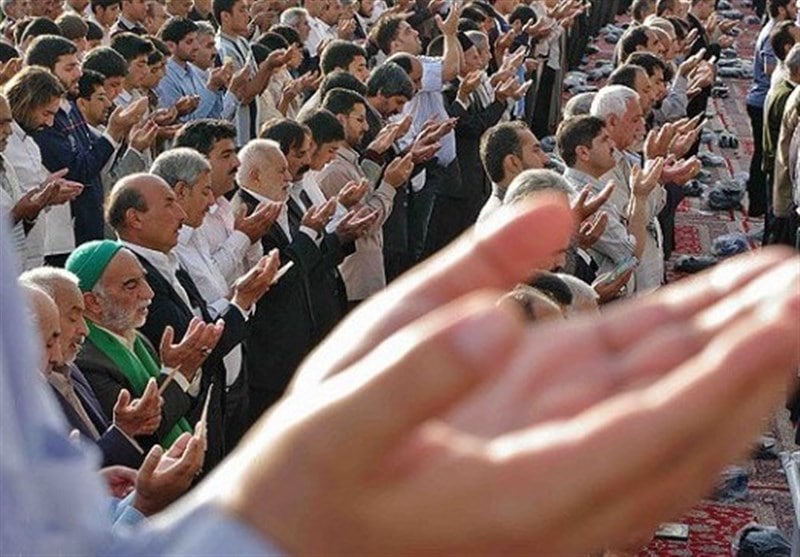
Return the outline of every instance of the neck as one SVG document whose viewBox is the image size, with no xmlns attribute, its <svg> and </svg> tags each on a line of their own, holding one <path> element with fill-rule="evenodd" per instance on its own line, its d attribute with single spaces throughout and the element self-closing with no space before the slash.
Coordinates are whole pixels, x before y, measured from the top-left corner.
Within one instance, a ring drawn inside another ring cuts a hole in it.
<svg viewBox="0 0 800 557">
<path fill-rule="evenodd" d="M 496 183 L 496 184 L 500 190 L 505 191 L 513 180 L 519 173 L 506 172 L 503 180 Z"/>
<path fill-rule="evenodd" d="M 182 60 L 175 55 L 172 55 L 171 58 L 173 61 L 181 67 L 184 68 L 186 67 L 186 62 Z"/>
<path fill-rule="evenodd" d="M 597 168 L 590 164 L 586 164 L 576 161 L 572 168 L 575 170 L 582 172 L 596 179 L 603 175 L 606 172 Z"/>
<path fill-rule="evenodd" d="M 230 25 L 221 25 L 220 28 L 221 33 L 235 38 L 240 36 L 240 34 L 232 30 L 229 26 Z"/>
</svg>

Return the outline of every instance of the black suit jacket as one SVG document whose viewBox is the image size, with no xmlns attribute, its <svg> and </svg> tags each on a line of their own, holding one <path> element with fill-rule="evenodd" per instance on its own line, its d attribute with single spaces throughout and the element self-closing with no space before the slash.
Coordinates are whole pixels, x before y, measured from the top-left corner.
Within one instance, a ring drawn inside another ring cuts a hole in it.
<svg viewBox="0 0 800 557">
<path fill-rule="evenodd" d="M 140 466 L 144 455 L 119 429 L 115 427 L 103 411 L 101 405 L 88 382 L 79 369 L 72 364 L 68 364 L 70 368 L 70 378 L 75 393 L 92 424 L 101 435 L 96 442 L 102 453 L 103 457 L 102 466 L 121 465 L 136 469 Z M 92 435 L 88 427 L 64 396 L 56 388 L 51 387 L 71 428 L 77 429 L 86 437 L 91 439 Z"/>
<path fill-rule="evenodd" d="M 93 344 L 90 339 L 86 341 L 77 357 L 76 364 L 83 373 L 96 397 L 103 413 L 107 416 L 113 415 L 113 409 L 121 389 L 126 388 L 134 398 L 142 394 L 135 390 L 131 382 L 109 357 Z M 154 444 L 159 443 L 178 421 L 182 417 L 186 415 L 192 405 L 191 398 L 173 381 L 166 388 L 162 394 L 164 402 L 162 409 L 162 418 L 161 423 L 157 431 L 149 436 L 136 438 L 145 451 L 149 450 Z M 145 344 L 148 350 L 155 360 L 159 360 L 155 350 L 145 338 Z M 156 380 L 161 384 L 167 377 L 163 375 Z"/>
<path fill-rule="evenodd" d="M 311 310 L 315 327 L 314 334 L 314 344 L 320 340 L 342 319 L 346 312 L 347 302 L 345 286 L 338 267 L 347 256 L 355 252 L 355 242 L 349 242 L 342 244 L 335 233 L 325 233 L 319 247 L 322 256 L 319 262 L 308 274 L 308 281 Z M 290 228 L 293 233 L 298 233 L 303 215 L 310 207 L 310 201 L 302 205 L 290 198 L 287 204 Z"/>
<path fill-rule="evenodd" d="M 250 374 L 251 403 L 254 408 L 261 409 L 258 391 L 266 391 L 274 395 L 283 393 L 291 380 L 297 367 L 314 345 L 316 325 L 314 321 L 313 302 L 310 290 L 310 275 L 322 261 L 322 252 L 313 240 L 303 233 L 296 233 L 291 242 L 276 222 L 260 240 L 265 254 L 275 248 L 279 249 L 282 266 L 292 260 L 295 264 L 258 302 L 255 314 L 250 321 L 251 332 L 247 350 L 248 370 Z M 246 191 L 239 190 L 233 199 L 234 210 L 244 204 L 250 213 L 259 202 Z"/>
<path fill-rule="evenodd" d="M 240 311 L 233 307 L 228 307 L 220 317 L 225 323 L 224 331 L 217 345 L 204 363 L 200 394 L 196 397 L 188 418 L 192 424 L 200 419 L 206 395 L 211 385 L 214 385 L 209 406 L 208 425 L 208 446 L 204 470 L 208 471 L 222 459 L 227 451 L 224 436 L 224 399 L 226 384 L 226 373 L 222 358 L 236 346 L 243 342 L 247 333 L 246 323 Z M 149 310 L 146 322 L 140 331 L 155 345 L 159 343 L 166 326 L 173 326 L 176 341 L 182 338 L 195 315 L 161 273 L 144 258 L 136 254 L 147 273 L 146 278 L 154 294 Z M 180 270 L 175 274 L 187 294 L 192 307 L 197 308 L 204 321 L 213 322 L 206 303 L 186 271 Z"/>
<path fill-rule="evenodd" d="M 456 101 L 458 86 L 457 82 L 446 85 L 443 94 L 448 115 L 459 118 L 455 129 L 457 156 L 461 174 L 461 181 L 447 180 L 441 183 L 437 193 L 451 197 L 463 198 L 471 201 L 470 206 L 477 205 L 479 210 L 491 193 L 491 182 L 486 175 L 481 162 L 479 151 L 480 140 L 483 133 L 498 122 L 507 108 L 507 103 L 495 100 L 484 108 L 478 104 L 477 96 L 473 93 L 473 99 L 468 108 Z"/>
</svg>

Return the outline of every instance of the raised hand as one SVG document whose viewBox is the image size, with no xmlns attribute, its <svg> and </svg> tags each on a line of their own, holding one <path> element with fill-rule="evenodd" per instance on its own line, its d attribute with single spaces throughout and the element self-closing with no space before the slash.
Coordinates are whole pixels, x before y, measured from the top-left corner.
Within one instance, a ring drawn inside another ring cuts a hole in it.
<svg viewBox="0 0 800 557">
<path fill-rule="evenodd" d="M 461 8 L 456 3 L 452 3 L 450 11 L 444 21 L 438 13 L 434 17 L 436 25 L 440 32 L 445 36 L 452 36 L 456 34 L 458 30 L 458 23 L 461 11 Z"/>
<path fill-rule="evenodd" d="M 396 189 L 400 187 L 408 181 L 414 168 L 413 156 L 411 152 L 403 156 L 395 158 L 387 166 L 384 173 L 384 181 Z"/>
<path fill-rule="evenodd" d="M 350 181 L 341 189 L 337 195 L 338 202 L 348 209 L 350 209 L 358 205 L 362 200 L 368 191 L 370 184 L 368 180 L 364 178 L 358 181 Z"/>
<path fill-rule="evenodd" d="M 661 180 L 662 183 L 670 183 L 678 185 L 683 185 L 696 176 L 701 169 L 701 161 L 694 156 L 690 158 L 678 161 L 670 160 L 665 163 L 662 173 Z"/>
<path fill-rule="evenodd" d="M 130 392 L 126 389 L 122 389 L 119 394 L 113 410 L 113 424 L 130 437 L 141 435 L 149 435 L 155 432 L 161 425 L 163 400 L 159 394 L 158 386 L 155 380 L 151 378 L 148 383 L 140 398 L 132 400 Z"/>
<path fill-rule="evenodd" d="M 363 207 L 359 209 L 352 209 L 337 223 L 335 232 L 341 243 L 345 243 L 353 241 L 363 236 L 369 232 L 372 227 L 378 220 L 380 212 L 367 207 Z"/>
<path fill-rule="evenodd" d="M 591 217 L 601 207 L 607 202 L 613 192 L 615 185 L 613 181 L 609 181 L 598 194 L 592 196 L 592 187 L 588 185 L 583 188 L 577 197 L 573 199 L 570 203 L 576 222 L 580 223 Z"/>
<path fill-rule="evenodd" d="M 148 119 L 141 123 L 134 125 L 130 130 L 128 139 L 130 147 L 139 152 L 144 152 L 151 148 L 157 138 L 159 130 L 159 126 L 154 119 Z"/>
<path fill-rule="evenodd" d="M 645 198 L 660 184 L 662 171 L 665 164 L 665 160 L 662 156 L 647 163 L 645 169 L 643 169 L 637 165 L 633 165 L 631 176 L 632 192 L 636 197 Z"/>
<path fill-rule="evenodd" d="M 174 105 L 178 117 L 189 114 L 195 111 L 199 104 L 201 98 L 197 95 L 188 95 L 180 98 Z M 222 66 L 212 70 L 209 81 L 215 80 L 218 76 L 221 81 L 219 88 L 223 88 L 230 78 L 230 66 Z M 221 69 L 221 77 L 216 73 Z"/>
<path fill-rule="evenodd" d="M 278 270 L 280 265 L 280 259 L 278 249 L 273 249 L 269 254 L 264 256 L 246 273 L 237 279 L 233 285 L 233 291 L 232 302 L 245 311 L 252 307 L 269 289 Z"/>
<path fill-rule="evenodd" d="M 23 221 L 31 222 L 35 220 L 44 208 L 52 204 L 60 189 L 57 183 L 53 181 L 32 189 L 25 193 L 15 204 L 11 210 L 12 222 L 17 223 Z"/>
<path fill-rule="evenodd" d="M 400 135 L 400 122 L 391 123 L 383 127 L 378 133 L 373 141 L 368 145 L 367 149 L 378 154 L 383 154 L 393 145 Z"/>
<path fill-rule="evenodd" d="M 131 468 L 118 465 L 103 468 L 98 472 L 105 482 L 111 496 L 119 499 L 123 499 L 129 495 L 134 489 L 137 476 L 137 471 Z"/>
<path fill-rule="evenodd" d="M 133 506 L 146 516 L 150 516 L 162 510 L 186 492 L 202 469 L 207 444 L 199 423 L 193 435 L 184 432 L 175 442 L 166 454 L 159 445 L 154 446 L 146 456 L 136 478 Z"/>
<path fill-rule="evenodd" d="M 248 217 L 247 212 L 247 206 L 241 206 L 235 214 L 234 229 L 247 235 L 252 244 L 259 240 L 273 226 L 283 207 L 283 203 L 269 202 L 261 202 Z"/>
<path fill-rule="evenodd" d="M 333 216 L 336 208 L 336 198 L 331 198 L 321 205 L 309 208 L 303 216 L 301 221 L 301 225 L 313 229 L 319 234 L 324 234 L 326 226 Z"/>
<path fill-rule="evenodd" d="M 606 228 L 608 221 L 608 215 L 604 212 L 599 212 L 594 218 L 586 220 L 580 223 L 576 234 L 578 246 L 584 249 L 589 249 L 600 239 Z"/>
<path fill-rule="evenodd" d="M 117 142 L 120 143 L 126 138 L 131 128 L 143 118 L 148 108 L 148 101 L 147 97 L 142 97 L 124 108 L 118 106 L 114 109 L 109 117 L 107 129 L 108 134 Z"/>
<path fill-rule="evenodd" d="M 462 78 L 458 88 L 457 97 L 463 104 L 468 104 L 470 95 L 473 93 L 480 83 L 483 72 L 480 70 L 476 70 L 469 73 Z"/>
<path fill-rule="evenodd" d="M 173 344 L 174 330 L 170 325 L 165 328 L 160 345 L 160 357 L 162 362 L 166 367 L 171 368 L 182 374 L 188 381 L 192 381 L 196 373 L 216 346 L 224 330 L 224 321 L 220 320 L 215 323 L 204 323 L 200 318 L 193 318 L 190 323 L 181 341 L 177 344 Z"/>
</svg>

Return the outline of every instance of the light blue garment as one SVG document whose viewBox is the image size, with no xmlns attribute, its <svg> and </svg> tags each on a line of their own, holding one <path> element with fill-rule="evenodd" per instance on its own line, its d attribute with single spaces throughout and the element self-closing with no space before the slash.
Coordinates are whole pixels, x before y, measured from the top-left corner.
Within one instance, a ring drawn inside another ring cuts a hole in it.
<svg viewBox="0 0 800 557">
<path fill-rule="evenodd" d="M 55 400 L 43 382 L 36 380 L 37 336 L 23 307 L 22 296 L 16 284 L 16 266 L 11 257 L 10 234 L 5 224 L 0 222 L 0 377 L 0 555 L 77 555 L 81 556 L 106 555 L 124 556 L 145 555 L 258 555 L 279 554 L 276 548 L 267 544 L 251 530 L 209 504 L 184 504 L 182 508 L 131 528 L 112 529 L 112 519 L 129 512 L 129 507 L 117 505 L 109 512 L 109 501 L 96 470 L 87 454 L 67 439 L 67 427 Z"/>
<path fill-rule="evenodd" d="M 746 101 L 746 105 L 763 108 L 768 91 L 770 87 L 770 76 L 766 74 L 765 70 L 767 65 L 774 67 L 777 63 L 777 59 L 772 48 L 769 38 L 772 31 L 775 25 L 775 20 L 770 18 L 758 35 L 755 46 L 754 54 L 753 77 L 753 84 L 750 89 Z"/>
<path fill-rule="evenodd" d="M 215 41 L 219 55 L 223 60 L 230 59 L 236 73 L 246 66 L 249 67 L 253 76 L 257 73 L 258 68 L 247 40 L 242 37 L 236 37 L 220 32 L 216 36 Z M 237 145 L 241 147 L 257 136 L 258 131 L 255 127 L 257 106 L 255 102 L 247 104 L 240 104 L 236 107 L 234 123 L 237 130 Z"/>
<path fill-rule="evenodd" d="M 199 105 L 192 113 L 182 116 L 179 120 L 183 122 L 204 118 L 218 119 L 222 117 L 223 111 L 223 91 L 212 92 L 206 87 L 207 78 L 201 70 L 191 63 L 187 63 L 184 67 L 180 66 L 171 56 L 166 63 L 166 74 L 157 87 L 156 91 L 158 96 L 160 108 L 167 108 L 172 106 L 182 97 L 190 95 L 197 95 L 201 98 Z"/>
</svg>

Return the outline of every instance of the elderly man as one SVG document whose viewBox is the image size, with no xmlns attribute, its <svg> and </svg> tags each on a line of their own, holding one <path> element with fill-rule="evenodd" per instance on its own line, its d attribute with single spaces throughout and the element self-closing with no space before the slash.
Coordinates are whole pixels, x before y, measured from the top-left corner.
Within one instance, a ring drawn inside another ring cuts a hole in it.
<svg viewBox="0 0 800 557">
<path fill-rule="evenodd" d="M 614 153 L 615 165 L 602 177 L 589 181 L 594 189 L 611 180 L 615 183 L 614 192 L 604 208 L 612 218 L 622 222 L 627 214 L 633 192 L 633 169 L 641 164 L 625 151 L 644 135 L 643 113 L 639 95 L 634 90 L 622 85 L 609 85 L 600 90 L 592 102 L 591 115 L 605 121 L 605 130 L 617 149 Z M 666 192 L 659 184 L 646 181 L 650 190 L 642 200 L 646 203 L 645 223 L 648 233 L 641 254 L 637 255 L 639 262 L 634 273 L 636 292 L 640 293 L 652 290 L 662 285 L 664 280 L 664 268 L 661 230 L 656 217 L 666 202 Z M 656 181 L 660 181 L 664 161 L 656 160 L 654 165 L 647 170 L 648 177 L 652 173 Z M 605 268 L 601 264 L 601 271 L 608 270 L 623 262 L 616 254 L 612 259 L 613 263 Z"/>
<path fill-rule="evenodd" d="M 264 253 L 278 248 L 282 262 L 291 262 L 292 266 L 278 284 L 259 300 L 254 318 L 251 323 L 251 341 L 248 345 L 247 355 L 250 374 L 250 413 L 252 421 L 282 396 L 301 360 L 313 348 L 315 328 L 311 294 L 309 290 L 309 273 L 321 263 L 322 253 L 320 246 L 325 228 L 333 208 L 332 204 L 324 211 L 316 209 L 306 212 L 297 228 L 289 226 L 288 208 L 284 204 L 276 222 L 261 240 Z M 240 153 L 242 163 L 238 172 L 239 189 L 233 203 L 252 212 L 261 203 L 286 202 L 292 177 L 288 163 L 276 141 L 259 139 L 249 142 Z"/>
<path fill-rule="evenodd" d="M 145 279 L 145 271 L 132 252 L 116 242 L 105 240 L 86 243 L 75 250 L 68 258 L 66 268 L 76 276 L 82 293 L 88 330 L 86 342 L 78 354 L 76 364 L 84 373 L 106 415 L 111 415 L 123 389 L 135 396 L 143 397 L 152 377 L 157 380 L 162 401 L 160 424 L 151 436 L 138 438 L 145 450 L 156 444 L 171 445 L 184 433 L 193 429 L 189 419 L 194 408 L 198 416 L 203 403 L 190 393 L 190 387 L 207 355 L 205 346 L 214 346 L 219 337 L 219 330 L 198 323 L 177 345 L 172 345 L 173 331 L 166 332 L 160 342 L 160 358 L 153 346 L 138 330 L 145 322 L 153 293 Z"/>
<path fill-rule="evenodd" d="M 202 154 L 190 148 L 176 148 L 161 154 L 155 161 L 150 172 L 163 179 L 172 189 L 178 203 L 186 212 L 186 219 L 180 231 L 175 252 L 183 268 L 192 270 L 188 273 L 192 278 L 198 274 L 213 277 L 213 281 L 224 286 L 225 280 L 216 266 L 206 243 L 190 242 L 195 230 L 202 224 L 209 209 L 215 202 L 214 191 L 211 185 L 211 166 Z M 222 359 L 225 370 L 225 430 L 227 443 L 233 446 L 247 429 L 247 374 L 243 366 L 242 345 L 237 345 Z M 262 288 L 268 288 L 278 268 L 278 253 L 274 250 L 246 275 L 234 281 L 232 292 L 209 301 L 207 308 L 212 318 L 220 317 L 232 304 L 247 309 L 263 293 Z M 261 273 L 261 264 L 269 268 L 269 273 Z M 263 274 L 263 278 L 256 281 L 255 277 Z"/>
<path fill-rule="evenodd" d="M 135 174 L 118 181 L 108 200 L 107 220 L 121 238 L 121 243 L 135 254 L 146 273 L 146 280 L 153 292 L 152 310 L 147 314 L 142 331 L 153 343 L 158 342 L 166 330 L 173 329 L 178 335 L 192 329 L 196 320 L 212 324 L 213 318 L 206 301 L 199 293 L 190 276 L 180 267 L 174 251 L 183 222 L 198 226 L 210 206 L 211 194 L 198 187 L 192 198 L 199 194 L 189 216 L 178 201 L 175 191 L 160 177 L 147 174 Z M 218 314 L 217 326 L 220 330 L 219 345 L 204 347 L 208 357 L 198 387 L 201 400 L 205 399 L 211 389 L 209 452 L 207 459 L 211 466 L 220 459 L 226 449 L 223 431 L 224 397 L 227 374 L 222 359 L 241 343 L 247 333 L 245 313 L 265 291 L 273 277 L 274 272 L 264 259 L 256 266 L 254 274 L 241 281 L 241 288 L 234 288 L 230 305 Z"/>
<path fill-rule="evenodd" d="M 150 435 L 157 430 L 161 422 L 162 402 L 154 379 L 149 380 L 141 398 L 132 401 L 130 391 L 122 389 L 113 408 L 113 421 L 109 420 L 86 378 L 74 362 L 88 332 L 84 318 L 85 308 L 77 277 L 68 271 L 51 267 L 40 267 L 24 273 L 19 279 L 24 283 L 32 284 L 45 291 L 56 304 L 59 314 L 61 360 L 45 375 L 71 427 L 96 443 L 102 452 L 104 466 L 119 464 L 135 468 L 140 465 L 144 456 L 142 448 L 134 439 L 137 435 Z"/>
</svg>

